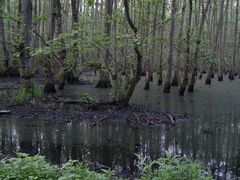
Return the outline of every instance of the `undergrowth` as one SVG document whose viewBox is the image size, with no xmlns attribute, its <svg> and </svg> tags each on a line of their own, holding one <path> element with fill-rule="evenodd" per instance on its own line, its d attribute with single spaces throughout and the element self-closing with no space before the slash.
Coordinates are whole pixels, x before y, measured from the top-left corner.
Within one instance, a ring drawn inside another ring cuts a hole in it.
<svg viewBox="0 0 240 180">
<path fill-rule="evenodd" d="M 77 161 L 70 161 L 60 167 L 48 164 L 43 157 L 38 155 L 31 157 L 26 154 L 18 153 L 15 158 L 6 159 L 0 161 L 0 179 L 7 180 L 50 180 L 84 180 L 110 180 L 113 175 L 111 171 L 107 171 L 106 173 L 102 174 L 89 170 L 86 166 L 81 163 Z"/>
<path fill-rule="evenodd" d="M 39 101 L 42 97 L 42 92 L 38 85 L 33 81 L 31 81 L 24 83 L 24 84 L 17 88 L 16 92 L 13 95 L 13 102 L 17 103 L 18 104 L 26 103 L 31 102 L 35 102 Z"/>
<path fill-rule="evenodd" d="M 140 179 L 145 180 L 158 180 L 162 179 L 167 180 L 209 180 L 213 179 L 211 174 L 212 173 L 205 169 L 201 163 L 191 161 L 179 156 L 172 156 L 170 153 L 166 152 L 166 157 L 155 160 L 151 160 L 150 158 L 137 155 L 139 160 L 135 162 L 135 164 L 138 168 L 139 169 Z"/>
<path fill-rule="evenodd" d="M 76 161 L 70 161 L 60 167 L 59 166 L 51 165 L 47 163 L 44 157 L 38 155 L 31 157 L 26 154 L 22 153 L 18 153 L 16 157 L 8 159 L 4 159 L 0 161 L 0 179 L 9 180 L 17 179 L 20 180 L 30 180 L 34 179 L 38 180 L 42 179 L 47 180 L 86 180 L 103 180 L 122 179 L 114 176 L 114 171 L 108 170 L 103 170 L 103 173 L 98 173 L 94 171 L 89 170 L 87 166 L 80 162 Z M 137 166 L 139 172 L 135 179 L 144 180 L 158 180 L 162 179 L 167 180 L 208 180 L 212 179 L 211 173 L 204 170 L 203 166 L 199 163 L 186 160 L 177 156 L 172 156 L 169 154 L 164 158 L 156 160 L 151 160 L 146 157 L 138 156 L 138 160 L 135 165 Z"/>
</svg>

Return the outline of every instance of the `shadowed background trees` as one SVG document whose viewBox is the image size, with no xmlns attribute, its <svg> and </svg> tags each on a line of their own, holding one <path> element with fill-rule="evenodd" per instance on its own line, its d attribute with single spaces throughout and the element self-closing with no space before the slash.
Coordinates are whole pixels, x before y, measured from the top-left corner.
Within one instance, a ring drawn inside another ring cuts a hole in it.
<svg viewBox="0 0 240 180">
<path fill-rule="evenodd" d="M 59 90 L 63 90 L 66 83 L 78 83 L 85 73 L 92 72 L 91 79 L 95 82 L 96 88 L 114 88 L 114 100 L 119 102 L 128 103 L 135 88 L 142 76 L 146 76 L 144 89 L 149 90 L 152 84 L 163 85 L 163 93 L 170 93 L 172 86 L 179 86 L 179 95 L 183 96 L 186 90 L 193 93 L 196 80 L 201 79 L 203 74 L 207 73 L 205 83 L 211 85 L 211 80 L 217 73 L 218 80 L 223 82 L 226 73 L 231 81 L 239 74 L 240 57 L 239 0 L 182 0 L 178 1 L 160 0 L 144 1 L 132 0 L 40 0 L 6 0 L 0 2 L 0 42 L 1 46 L 0 61 L 0 76 L 21 76 L 23 85 L 27 83 L 30 90 L 35 78 L 44 76 L 45 82 L 44 92 L 56 92 L 55 86 L 59 85 Z M 157 83 L 153 81 L 156 77 Z"/>
</svg>

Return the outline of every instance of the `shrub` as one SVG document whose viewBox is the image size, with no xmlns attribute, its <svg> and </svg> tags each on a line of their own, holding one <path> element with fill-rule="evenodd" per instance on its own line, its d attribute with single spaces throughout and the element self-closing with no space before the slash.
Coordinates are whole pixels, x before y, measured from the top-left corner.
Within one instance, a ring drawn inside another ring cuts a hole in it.
<svg viewBox="0 0 240 180">
<path fill-rule="evenodd" d="M 24 154 L 20 153 L 22 154 L 17 154 L 17 158 L 11 158 L 7 160 L 2 160 L 0 163 L 0 179 L 8 180 L 13 179 L 25 180 L 26 179 L 57 179 L 55 178 L 59 176 L 59 173 L 57 167 L 48 165 L 42 156 L 37 156 L 29 157 L 28 155 Z"/>
<path fill-rule="evenodd" d="M 103 173 L 98 173 L 94 171 L 89 170 L 83 163 L 76 161 L 70 161 L 60 167 L 48 164 L 44 158 L 44 157 L 38 155 L 31 157 L 26 154 L 18 153 L 16 157 L 8 159 L 4 159 L 0 161 L 0 179 L 9 180 L 29 180 L 33 179 L 38 180 L 77 180 L 105 180 L 122 179 L 114 176 L 114 172 L 110 170 L 103 170 Z M 135 179 L 150 180 L 157 180 L 161 179 L 168 180 L 208 180 L 212 179 L 211 173 L 203 170 L 203 166 L 199 163 L 186 160 L 177 156 L 172 156 L 168 154 L 166 158 L 162 158 L 157 160 L 151 160 L 146 157 L 138 156 L 139 160 L 135 163 L 139 170 L 139 178 Z"/>
<path fill-rule="evenodd" d="M 101 174 L 90 170 L 85 166 L 81 163 L 76 161 L 70 161 L 60 167 L 54 166 L 49 164 L 45 161 L 44 157 L 38 155 L 31 157 L 26 154 L 18 153 L 16 158 L 5 159 L 0 161 L 0 179 L 9 180 L 16 180 L 14 179 L 23 180 L 79 180 L 111 180 L 113 175 L 111 171 Z"/>
<path fill-rule="evenodd" d="M 169 180 L 185 180 L 189 179 L 194 180 L 209 180 L 213 179 L 211 174 L 209 171 L 205 171 L 204 168 L 201 163 L 195 162 L 193 162 L 178 156 L 174 156 L 170 155 L 167 151 L 165 158 L 161 158 L 157 160 L 151 160 L 147 157 L 143 157 L 137 155 L 139 160 L 136 162 L 136 166 L 138 167 L 141 179 L 146 180 L 156 180 L 160 179 Z"/>
</svg>

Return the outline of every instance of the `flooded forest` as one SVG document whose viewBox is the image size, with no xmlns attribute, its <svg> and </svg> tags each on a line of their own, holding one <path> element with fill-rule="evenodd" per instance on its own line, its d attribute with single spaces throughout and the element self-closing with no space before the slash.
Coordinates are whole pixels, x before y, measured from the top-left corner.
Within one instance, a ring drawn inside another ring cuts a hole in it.
<svg viewBox="0 0 240 180">
<path fill-rule="evenodd" d="M 108 180 L 116 179 L 143 180 L 148 179 L 181 180 L 240 179 L 240 98 L 239 94 L 240 90 L 240 0 L 0 0 L 0 179 L 50 179 L 69 180 L 73 179 Z"/>
</svg>

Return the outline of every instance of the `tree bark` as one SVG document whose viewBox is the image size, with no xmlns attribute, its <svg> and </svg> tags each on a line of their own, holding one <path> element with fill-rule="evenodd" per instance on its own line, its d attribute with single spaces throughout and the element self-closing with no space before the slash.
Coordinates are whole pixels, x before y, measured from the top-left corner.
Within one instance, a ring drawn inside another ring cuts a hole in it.
<svg viewBox="0 0 240 180">
<path fill-rule="evenodd" d="M 208 9 L 211 3 L 211 0 L 208 0 L 205 6 L 203 2 L 202 5 L 202 20 L 201 18 L 200 26 L 198 32 L 197 38 L 198 40 L 196 41 L 194 54 L 193 59 L 193 66 L 192 70 L 190 83 L 188 88 L 188 92 L 193 92 L 194 90 L 195 83 L 196 81 L 197 71 L 198 57 L 201 41 L 202 34 L 204 27 L 205 22 L 207 13 L 208 11 Z"/>
<path fill-rule="evenodd" d="M 179 94 L 180 96 L 184 96 L 185 91 L 188 84 L 188 75 L 189 71 L 190 55 L 190 46 L 191 32 L 192 16 L 192 11 L 193 9 L 192 4 L 192 0 L 189 0 L 189 12 L 188 19 L 189 17 L 188 21 L 187 34 L 187 44 L 186 55 L 187 55 L 184 67 L 184 73 L 183 82 L 182 82 L 179 90 Z"/>
<path fill-rule="evenodd" d="M 236 67 L 237 51 L 238 51 L 237 47 L 238 49 L 237 45 L 238 29 L 238 25 L 239 21 L 238 23 L 239 15 L 239 0 L 236 0 L 237 4 L 236 2 L 236 14 L 235 23 L 234 38 L 234 45 L 233 54 L 232 65 L 231 70 L 229 75 L 229 79 L 232 80 L 234 80 L 234 78 L 236 71 Z"/>
<path fill-rule="evenodd" d="M 134 71 L 133 76 L 126 84 L 125 89 L 125 93 L 124 91 L 123 97 L 120 97 L 119 100 L 120 103 L 124 103 L 126 105 L 128 104 L 136 86 L 140 80 L 141 79 L 142 71 L 142 54 L 140 50 L 139 44 L 136 41 L 134 44 L 134 50 L 136 54 L 137 58 L 137 62 L 136 67 Z M 138 30 L 134 24 L 130 16 L 129 9 L 129 2 L 128 0 L 124 0 L 125 14 L 127 21 L 133 32 L 136 39 L 138 36 Z"/>
<path fill-rule="evenodd" d="M 176 0 L 172 0 L 171 9 L 171 21 L 169 37 L 169 42 L 168 59 L 168 65 L 166 77 L 163 90 L 163 93 L 170 93 L 171 87 L 172 71 L 173 52 L 173 42 L 175 30 L 175 24 L 176 8 Z"/>
<path fill-rule="evenodd" d="M 111 38 L 111 29 L 112 25 L 111 23 L 113 7 L 113 0 L 105 0 L 105 10 L 106 12 L 104 25 L 105 27 L 105 33 L 108 38 Z M 112 87 L 111 84 L 109 77 L 109 73 L 105 71 L 100 70 L 100 76 L 96 86 L 96 88 L 108 88 Z M 105 49 L 105 53 L 104 62 L 107 67 L 110 62 L 110 49 L 109 44 L 107 44 Z"/>
<path fill-rule="evenodd" d="M 3 15 L 4 13 L 5 4 L 5 0 L 1 0 L 3 1 L 0 1 L 0 43 L 1 47 L 4 57 L 4 66 L 5 70 L 4 74 L 8 76 L 9 74 L 10 57 L 9 52 L 7 48 L 5 37 L 5 28 Z"/>
<path fill-rule="evenodd" d="M 162 85 L 163 81 L 163 47 L 164 49 L 163 44 L 164 28 L 165 30 L 164 25 L 163 23 L 160 31 L 160 55 L 158 65 L 158 85 Z M 167 4 L 166 0 L 163 0 L 162 9 L 161 22 L 165 21 L 166 17 L 166 4 Z"/>
<path fill-rule="evenodd" d="M 24 80 L 28 80 L 32 78 L 33 77 L 33 73 L 31 68 L 32 62 L 32 58 L 30 54 L 30 50 L 32 41 L 31 28 L 32 30 L 32 1 L 30 0 L 21 0 L 21 19 L 22 37 L 22 52 L 20 53 L 21 67 L 21 76 L 23 79 Z"/>
<path fill-rule="evenodd" d="M 174 72 L 174 74 L 172 82 L 172 86 L 178 86 L 179 84 L 179 71 L 180 67 L 179 69 L 181 62 L 181 54 L 180 50 L 182 49 L 183 43 L 183 39 L 181 39 L 183 35 L 184 26 L 185 14 L 186 4 L 186 0 L 184 0 L 182 7 L 181 18 L 180 24 L 180 28 L 178 38 L 179 42 L 180 40 L 179 45 L 179 49 L 181 49 L 177 52 L 177 56 L 175 56 L 179 59 L 176 59 L 176 64 Z"/>
</svg>

